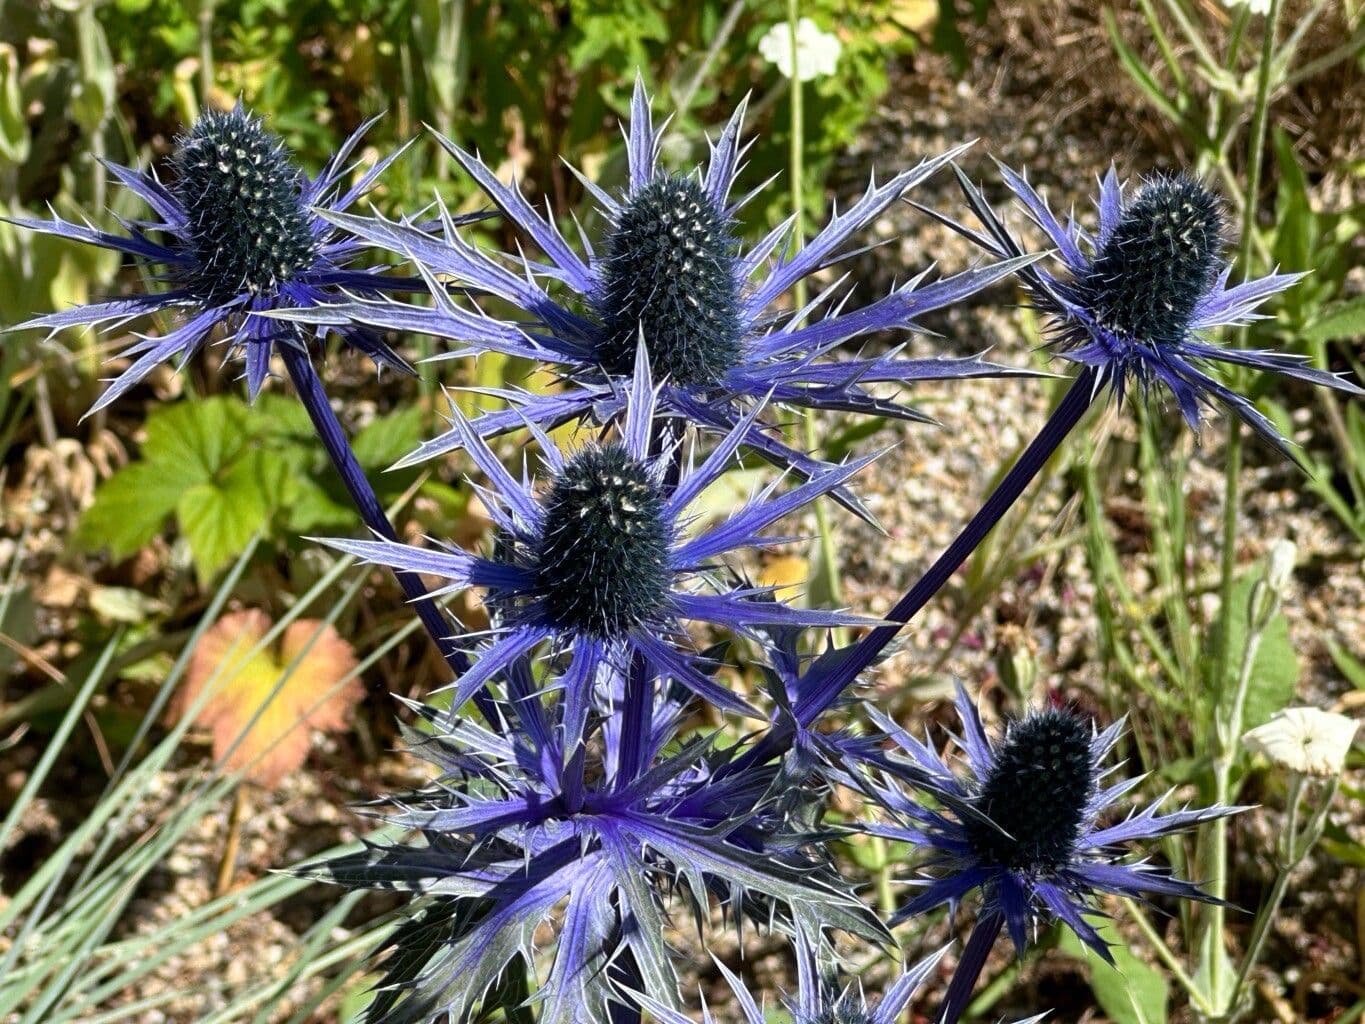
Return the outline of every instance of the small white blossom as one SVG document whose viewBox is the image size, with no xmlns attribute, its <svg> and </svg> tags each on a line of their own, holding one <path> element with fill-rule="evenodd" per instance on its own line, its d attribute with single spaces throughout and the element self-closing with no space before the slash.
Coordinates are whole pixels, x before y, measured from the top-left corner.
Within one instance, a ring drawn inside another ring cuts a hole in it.
<svg viewBox="0 0 1365 1024">
<path fill-rule="evenodd" d="M 1243 745 L 1253 753 L 1261 754 L 1274 763 L 1295 772 L 1329 778 L 1341 774 L 1359 723 L 1346 716 L 1309 707 L 1298 707 L 1281 710 L 1265 724 L 1249 731 L 1242 738 Z"/>
<path fill-rule="evenodd" d="M 1266 579 L 1267 585 L 1283 600 L 1293 573 L 1297 556 L 1297 548 L 1293 541 L 1281 539 L 1273 545 L 1267 561 L 1268 565 Z"/>
<path fill-rule="evenodd" d="M 822 31 L 811 19 L 802 17 L 797 23 L 796 36 L 796 68 L 799 81 L 806 82 L 818 77 L 832 74 L 836 68 L 842 45 L 834 34 Z M 790 26 L 784 22 L 775 25 L 763 36 L 758 45 L 759 53 L 777 68 L 784 77 L 792 78 L 792 44 Z"/>
<path fill-rule="evenodd" d="M 1269 13 L 1270 9 L 1270 0 L 1222 0 L 1224 6 L 1229 8 L 1246 7 L 1250 13 L 1265 15 Z"/>
</svg>

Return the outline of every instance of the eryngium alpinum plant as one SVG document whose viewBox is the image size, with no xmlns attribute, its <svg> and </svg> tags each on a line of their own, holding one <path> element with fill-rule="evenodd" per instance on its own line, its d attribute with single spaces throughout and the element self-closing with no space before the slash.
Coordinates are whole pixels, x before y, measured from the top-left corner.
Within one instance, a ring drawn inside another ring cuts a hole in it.
<svg viewBox="0 0 1365 1024">
<path fill-rule="evenodd" d="M 861 234 L 892 202 L 965 151 L 965 146 L 888 177 L 799 246 L 789 219 L 752 246 L 742 244 L 733 189 L 743 169 L 743 103 L 713 144 L 706 168 L 676 173 L 659 166 L 664 134 L 638 81 L 626 131 L 627 179 L 617 191 L 582 178 L 606 228 L 575 249 L 555 222 L 450 138 L 437 141 L 539 255 L 485 250 L 442 207 L 435 222 L 347 213 L 397 154 L 344 185 L 355 135 L 316 179 L 298 174 L 278 141 L 245 109 L 207 114 L 181 139 L 165 185 L 152 173 L 113 169 L 155 216 L 112 234 L 58 220 L 19 224 L 117 250 L 160 269 L 168 288 L 30 320 L 48 330 L 176 310 L 184 321 L 165 336 L 136 340 L 100 408 L 168 358 L 189 359 L 217 336 L 242 355 L 253 396 L 281 357 L 374 536 L 325 540 L 332 548 L 396 570 L 452 669 L 452 700 L 414 704 L 407 744 L 434 772 L 430 785 L 392 799 L 385 817 L 413 838 L 298 870 L 343 886 L 409 893 L 408 913 L 378 953 L 383 978 L 365 1015 L 370 1022 L 473 1021 L 501 1013 L 546 1024 L 682 1023 L 698 999 L 686 968 L 722 930 L 767 930 L 792 940 L 799 982 L 782 1003 L 798 1024 L 892 1024 L 949 958 L 939 950 L 875 993 L 840 973 L 839 936 L 891 947 L 891 927 L 944 906 L 970 907 L 976 921 L 936 1015 L 945 1024 L 960 1018 L 1002 929 L 1022 953 L 1043 924 L 1057 919 L 1103 956 L 1109 953 L 1093 924 L 1100 894 L 1205 901 L 1200 888 L 1155 865 L 1155 839 L 1239 808 L 1118 810 L 1140 781 L 1105 761 L 1123 731 L 1060 708 L 1028 712 L 991 743 L 969 697 L 960 692 L 962 769 L 873 707 L 861 730 L 827 722 L 890 641 L 997 523 L 1102 391 L 1169 392 L 1192 427 L 1208 403 L 1229 408 L 1280 450 L 1291 450 L 1248 401 L 1211 375 L 1221 361 L 1354 392 L 1343 378 L 1290 357 L 1214 344 L 1204 333 L 1244 322 L 1294 274 L 1231 283 L 1221 202 L 1194 176 L 1154 176 L 1128 195 L 1112 171 L 1101 184 L 1097 229 L 1059 223 L 1021 175 L 1001 173 L 1053 251 L 1031 254 L 965 176 L 956 172 L 981 232 L 938 212 L 994 261 L 937 281 L 920 272 L 890 294 L 853 309 L 844 275 L 799 309 L 789 298 L 798 283 L 859 250 Z M 1027 375 L 979 358 L 908 358 L 896 342 L 918 319 L 1013 274 L 1048 320 L 1056 353 L 1080 368 L 1066 398 L 977 513 L 882 623 L 836 609 L 806 609 L 746 580 L 738 554 L 790 540 L 770 528 L 825 495 L 866 516 L 853 480 L 874 456 L 832 465 L 790 444 L 779 414 L 793 407 L 923 420 L 898 392 L 924 382 Z M 310 364 L 321 336 L 330 332 L 383 365 L 406 368 L 392 335 L 423 333 L 450 342 L 439 360 L 496 352 L 543 362 L 561 381 L 547 392 L 494 391 L 499 407 L 452 423 L 404 462 L 462 451 L 474 462 L 495 535 L 484 552 L 440 539 L 401 544 L 376 504 Z M 839 873 L 830 844 L 854 828 L 908 843 L 925 873 L 892 921 L 882 922 Z M 772 483 L 715 521 L 698 522 L 697 498 L 747 453 L 777 465 Z M 435 609 L 416 574 L 483 595 L 489 628 L 467 637 Z M 856 826 L 825 819 L 826 795 L 836 785 L 863 796 L 875 813 Z M 411 277 L 346 268 L 368 245 L 411 267 Z M 515 430 L 539 451 L 508 469 L 488 440 Z M 723 966 L 741 1020 L 760 1024 L 762 1000 Z M 728 683 L 748 663 L 767 681 L 762 694 L 736 693 Z M 829 645 L 828 629 L 877 627 L 843 648 Z M 420 302 L 385 298 L 393 290 L 418 292 Z"/>
</svg>

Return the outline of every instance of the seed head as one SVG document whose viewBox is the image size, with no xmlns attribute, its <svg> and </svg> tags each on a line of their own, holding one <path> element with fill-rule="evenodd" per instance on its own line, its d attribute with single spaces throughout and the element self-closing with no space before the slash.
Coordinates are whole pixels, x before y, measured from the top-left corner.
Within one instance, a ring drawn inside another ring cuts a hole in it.
<svg viewBox="0 0 1365 1024">
<path fill-rule="evenodd" d="M 684 387 L 716 384 L 740 359 L 743 328 L 735 266 L 736 242 L 728 219 L 692 176 L 658 177 L 637 191 L 624 206 L 608 238 L 601 297 L 596 302 L 604 331 L 597 358 L 610 373 L 628 374 L 632 368 L 641 331 L 655 372 Z"/>
<path fill-rule="evenodd" d="M 966 830 L 975 854 L 985 864 L 1045 874 L 1069 863 L 1082 827 L 1086 809 L 1096 790 L 1095 768 L 1091 750 L 1091 730 L 1086 722 L 1067 711 L 1051 709 L 1035 713 L 1014 724 L 995 754 L 995 766 L 984 781 L 976 804 L 997 829 L 985 822 L 971 821 Z"/>
<path fill-rule="evenodd" d="M 1146 183 L 1125 206 L 1117 224 L 1097 252 L 1089 271 L 1079 283 L 1088 305 L 1102 326 L 1125 338 L 1156 346 L 1175 345 L 1185 341 L 1196 305 L 1216 281 L 1224 244 L 1224 216 L 1218 197 L 1192 176 L 1159 176 Z"/>
<path fill-rule="evenodd" d="M 179 141 L 173 164 L 177 173 L 173 191 L 187 214 L 186 255 L 191 256 L 186 285 L 202 298 L 222 301 L 243 293 L 269 293 L 313 261 L 316 243 L 300 195 L 300 176 L 279 139 L 264 128 L 260 120 L 239 107 L 229 112 L 207 111 Z"/>
<path fill-rule="evenodd" d="M 669 531 L 665 522 L 663 496 L 643 465 L 618 443 L 582 449 L 553 482 L 546 500 L 543 537 L 536 561 L 539 590 L 551 619 L 565 627 L 601 637 L 617 636 L 642 622 L 664 602 L 672 579 L 669 567 Z"/>
</svg>

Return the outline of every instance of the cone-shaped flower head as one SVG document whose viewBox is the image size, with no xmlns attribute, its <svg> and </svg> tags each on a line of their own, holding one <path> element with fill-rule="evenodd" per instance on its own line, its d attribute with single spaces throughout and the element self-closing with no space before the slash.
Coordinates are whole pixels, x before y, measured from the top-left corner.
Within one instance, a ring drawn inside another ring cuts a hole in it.
<svg viewBox="0 0 1365 1024">
<path fill-rule="evenodd" d="M 670 529 L 665 517 L 665 496 L 645 462 L 633 456 L 619 441 L 580 449 L 555 475 L 544 501 L 544 521 L 538 550 L 534 554 L 538 584 L 547 617 L 569 629 L 602 638 L 616 637 L 646 622 L 666 601 L 673 578 L 669 563 Z"/>
<path fill-rule="evenodd" d="M 664 127 L 655 127 L 643 86 L 637 80 L 627 134 L 628 180 L 620 194 L 612 194 L 583 178 L 607 225 L 603 236 L 580 255 L 555 225 L 515 188 L 503 184 L 481 160 L 443 137 L 437 140 L 544 256 L 544 262 L 478 249 L 449 221 L 438 236 L 409 223 L 344 216 L 333 219 L 350 231 L 413 261 L 430 278 L 439 299 L 432 309 L 389 302 L 364 302 L 288 315 L 312 323 L 353 322 L 444 337 L 458 343 L 441 360 L 492 350 L 550 363 L 567 378 L 567 386 L 550 396 L 501 391 L 508 408 L 488 413 L 472 423 L 480 437 L 520 428 L 526 418 L 544 427 L 589 415 L 603 422 L 619 413 L 641 336 L 657 377 L 666 383 L 660 395 L 661 412 L 721 433 L 731 430 L 758 401 L 922 420 L 920 413 L 874 392 L 873 385 L 1021 373 L 977 358 L 901 359 L 899 352 L 831 359 L 845 344 L 878 331 L 913 329 L 917 317 L 960 300 L 1035 258 L 1027 256 L 930 282 L 922 276 L 863 308 L 845 311 L 839 281 L 802 310 L 778 312 L 778 303 L 799 281 L 851 254 L 856 236 L 904 192 L 939 168 L 960 148 L 876 184 L 793 253 L 790 219 L 746 251 L 739 242 L 734 216 L 745 201 L 730 198 L 747 147 L 740 140 L 744 108 L 738 110 L 712 146 L 707 168 L 688 174 L 670 173 L 658 165 Z M 521 322 L 505 321 L 446 299 L 436 275 L 511 303 L 527 315 Z M 768 428 L 751 431 L 745 442 L 779 465 L 811 476 L 821 465 Z M 461 430 L 454 429 L 420 447 L 405 463 L 432 458 L 461 445 Z M 856 498 L 840 489 L 835 498 L 857 509 Z"/>
<path fill-rule="evenodd" d="M 315 260 L 317 244 L 299 188 L 300 177 L 282 143 L 264 129 L 262 123 L 238 107 L 227 113 L 207 111 L 179 141 L 173 161 L 176 174 L 171 190 L 185 212 L 186 224 L 181 250 L 187 261 L 180 275 L 194 295 L 206 302 L 230 301 L 240 294 L 273 294 Z"/>
<path fill-rule="evenodd" d="M 1111 893 L 1138 898 L 1156 894 L 1207 901 L 1200 889 L 1145 862 L 1127 863 L 1122 858 L 1127 843 L 1154 839 L 1242 809 L 1228 806 L 1158 814 L 1159 801 L 1115 821 L 1107 821 L 1118 800 L 1142 782 L 1142 776 L 1111 783 L 1103 761 L 1121 735 L 1122 721 L 1098 733 L 1089 722 L 1068 709 L 1037 710 L 1012 723 L 997 744 L 988 740 L 975 707 L 959 687 L 957 705 L 963 732 L 957 741 L 965 755 L 968 773 L 960 778 L 933 748 L 915 739 L 882 715 L 876 719 L 907 759 L 904 780 L 915 787 L 926 772 L 934 781 L 935 798 L 946 792 L 953 797 L 935 810 L 922 805 L 894 784 L 873 784 L 878 800 L 898 820 L 870 827 L 877 834 L 926 848 L 939 874 L 895 915 L 900 921 L 946 903 L 956 905 L 971 892 L 981 892 L 981 921 L 1003 921 L 1021 954 L 1033 923 L 1059 919 L 1102 956 L 1110 957 L 1105 942 L 1083 915 L 1093 912 L 1094 894 Z"/>
<path fill-rule="evenodd" d="M 261 315 L 273 309 L 311 306 L 335 302 L 346 292 L 377 297 L 381 288 L 405 286 L 403 282 L 376 272 L 345 269 L 364 244 L 346 237 L 318 213 L 343 211 L 367 191 L 401 150 L 376 164 L 347 189 L 342 186 L 351 173 L 350 156 L 372 121 L 353 133 L 315 179 L 301 175 L 281 141 L 266 129 L 261 119 L 239 106 L 229 112 L 207 111 L 178 142 L 171 162 L 175 179 L 167 186 L 153 173 L 110 164 L 110 172 L 148 205 L 154 219 L 124 223 L 118 234 L 58 219 L 5 218 L 16 225 L 125 253 L 170 283 L 170 289 L 85 305 L 35 318 L 12 329 L 116 325 L 162 310 L 179 314 L 181 323 L 162 337 L 141 337 L 120 354 L 133 360 L 100 397 L 91 410 L 102 409 L 146 377 L 158 364 L 172 359 L 182 366 L 209 342 L 218 326 L 225 325 L 230 349 L 244 357 L 249 394 L 254 398 L 268 375 L 273 345 L 306 346 L 308 338 L 298 327 Z M 372 329 L 350 324 L 333 325 L 344 341 L 382 365 L 408 370 L 407 364 Z"/>
<path fill-rule="evenodd" d="M 446 711 L 415 705 L 431 728 L 408 733 L 411 752 L 437 766 L 441 776 L 428 789 L 397 798 L 386 819 L 423 837 L 423 846 L 386 846 L 299 869 L 307 875 L 355 888 L 396 889 L 428 897 L 393 935 L 385 978 L 366 1020 L 395 1024 L 473 1020 L 481 998 L 505 968 L 524 971 L 548 959 L 550 967 L 532 986 L 541 1024 L 578 1024 L 608 1020 L 608 1004 L 635 1002 L 643 989 L 651 1006 L 676 1013 L 681 1005 L 673 954 L 666 941 L 668 913 L 675 906 L 690 908 L 700 929 L 715 902 L 734 920 L 744 916 L 790 929 L 794 922 L 849 931 L 873 941 L 888 941 L 889 934 L 834 874 L 807 821 L 819 797 L 808 793 L 802 814 L 773 767 L 721 776 L 733 753 L 715 749 L 705 739 L 675 742 L 684 705 L 642 676 L 608 681 L 611 711 L 591 721 L 585 746 L 565 745 L 562 703 L 550 704 L 537 692 L 528 659 L 511 664 L 498 690 L 503 720 L 488 728 L 465 721 L 450 723 Z M 533 941 L 557 924 L 551 958 L 536 958 Z"/>
<path fill-rule="evenodd" d="M 597 356 L 607 373 L 627 377 L 633 370 L 638 338 L 644 337 L 656 373 L 683 387 L 715 387 L 738 364 L 742 354 L 741 295 L 734 264 L 740 247 L 728 217 L 709 197 L 696 177 L 658 176 L 629 198 L 608 238 L 600 276 L 600 293 L 594 299 L 601 326 Z"/>
<path fill-rule="evenodd" d="M 1355 394 L 1365 393 L 1346 377 L 1312 368 L 1302 356 L 1279 352 L 1237 349 L 1211 343 L 1203 335 L 1219 327 L 1245 325 L 1264 318 L 1256 309 L 1304 275 L 1274 273 L 1229 287 L 1232 267 L 1227 258 L 1227 224 L 1222 202 L 1202 181 L 1184 174 L 1156 174 L 1128 193 L 1112 167 L 1100 183 L 1097 232 L 1092 234 L 1071 218 L 1063 225 L 1022 175 L 1000 166 L 1006 184 L 1055 249 L 1063 268 L 1057 275 L 1040 264 L 1021 268 L 1020 275 L 1036 306 L 1051 315 L 1056 349 L 1062 357 L 1092 367 L 1120 398 L 1131 380 L 1144 395 L 1157 384 L 1173 394 L 1190 428 L 1199 429 L 1204 407 L 1221 406 L 1231 411 L 1276 449 L 1295 459 L 1294 448 L 1248 400 L 1207 372 L 1213 363 L 1244 366 Z M 1025 252 L 978 190 L 959 170 L 959 184 L 986 231 L 979 233 L 933 211 L 927 211 L 996 256 L 1015 259 Z"/>
<path fill-rule="evenodd" d="M 764 640 L 758 629 L 775 624 L 818 628 L 869 623 L 867 619 L 840 612 L 796 608 L 760 598 L 771 592 L 764 588 L 726 589 L 714 571 L 717 558 L 739 547 L 769 545 L 782 540 L 762 533 L 778 520 L 853 477 L 872 457 L 822 469 L 801 485 L 779 494 L 776 482 L 723 521 L 691 536 L 686 531 L 691 503 L 727 469 L 762 408 L 758 405 L 697 465 L 684 467 L 675 486 L 664 483 L 679 454 L 673 444 L 654 451 L 658 389 L 651 383 L 648 358 L 637 358 L 618 440 L 589 444 L 573 454 L 563 455 L 535 424 L 548 477 L 542 486 L 510 474 L 468 421 L 455 415 L 464 446 L 488 481 L 483 493 L 500 534 L 491 558 L 453 548 L 427 549 L 389 541 L 327 540 L 327 544 L 372 563 L 443 577 L 451 582 L 440 592 L 487 587 L 494 624 L 474 666 L 456 682 L 454 705 L 458 707 L 515 659 L 548 642 L 550 657 L 569 659 L 559 684 L 570 707 L 565 719 L 577 737 L 608 669 L 624 674 L 633 657 L 641 657 L 656 674 L 676 680 L 723 709 L 752 714 L 748 705 L 705 673 L 690 647 L 685 620 L 708 622 Z M 714 585 L 708 593 L 696 587 L 709 578 Z"/>
</svg>

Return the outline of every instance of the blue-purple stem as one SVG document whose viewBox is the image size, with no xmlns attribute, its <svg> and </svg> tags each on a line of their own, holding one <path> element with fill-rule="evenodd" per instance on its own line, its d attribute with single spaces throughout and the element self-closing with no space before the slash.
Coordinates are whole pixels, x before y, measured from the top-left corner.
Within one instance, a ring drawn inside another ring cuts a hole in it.
<svg viewBox="0 0 1365 1024">
<path fill-rule="evenodd" d="M 298 396 L 308 413 L 316 431 L 354 506 L 368 529 L 388 540 L 397 541 L 396 533 L 356 457 L 306 350 L 287 343 L 277 345 Z M 395 577 L 429 635 L 457 679 L 467 670 L 469 662 L 455 639 L 453 625 L 430 596 L 415 573 L 395 572 Z M 479 694 L 475 699 L 481 711 L 487 717 L 493 710 L 485 694 Z"/>
<path fill-rule="evenodd" d="M 936 1020 L 936 1024 L 956 1024 L 967 1007 L 984 967 L 1004 924 L 1004 917 L 998 913 L 987 913 L 976 921 L 953 976 Z"/>
<path fill-rule="evenodd" d="M 901 629 L 946 583 L 998 523 L 1083 417 L 1099 392 L 1097 372 L 1087 366 L 1079 374 L 1047 422 L 963 530 L 885 617 L 894 624 L 878 628 L 850 647 L 844 648 L 842 660 L 797 703 L 794 714 L 801 727 L 808 727 L 837 702 L 844 691 L 870 666 Z M 765 762 L 786 752 L 794 734 L 791 725 L 778 724 L 773 727 L 743 760 L 746 764 Z"/>
</svg>

